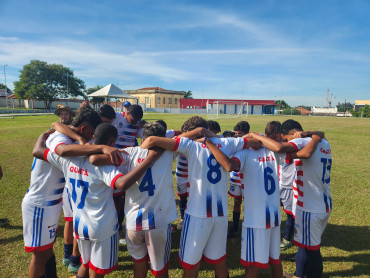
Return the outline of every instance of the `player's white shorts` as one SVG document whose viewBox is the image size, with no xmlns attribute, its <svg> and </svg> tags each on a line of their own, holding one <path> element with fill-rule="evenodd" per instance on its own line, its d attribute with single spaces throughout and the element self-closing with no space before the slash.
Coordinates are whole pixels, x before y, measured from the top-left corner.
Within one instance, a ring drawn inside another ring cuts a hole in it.
<svg viewBox="0 0 370 278">
<path fill-rule="evenodd" d="M 274 227 L 269 229 L 259 228 L 248 228 L 243 226 L 242 229 L 241 256 L 241 264 L 247 267 L 253 266 L 261 268 L 269 268 L 269 263 L 276 264 L 280 264 L 280 226 Z"/>
<path fill-rule="evenodd" d="M 239 185 L 237 184 L 233 184 L 231 182 L 229 188 L 228 193 L 229 195 L 234 198 L 242 198 L 242 193 L 243 195 L 242 189 L 240 183 Z"/>
<path fill-rule="evenodd" d="M 292 213 L 293 197 L 293 189 L 283 188 L 284 187 L 280 188 L 280 200 L 283 206 L 284 211 L 288 214 L 294 214 Z"/>
<path fill-rule="evenodd" d="M 94 241 L 79 239 L 77 239 L 78 245 L 79 250 L 81 254 L 81 259 L 83 264 L 86 268 L 88 267 L 97 273 L 101 275 L 105 275 L 111 272 L 117 268 L 118 260 L 118 229 L 112 236 L 102 241 Z"/>
<path fill-rule="evenodd" d="M 185 214 L 184 219 L 180 242 L 179 260 L 181 265 L 184 269 L 192 269 L 199 263 L 202 258 L 206 262 L 212 264 L 218 264 L 226 258 L 226 245 L 228 221 L 227 216 L 204 218 L 200 218 Z"/>
<path fill-rule="evenodd" d="M 177 184 L 177 192 L 178 196 L 188 196 L 188 188 L 190 185 L 189 183 L 186 183 L 182 184 Z"/>
<path fill-rule="evenodd" d="M 63 212 L 65 221 L 73 221 L 73 214 L 71 201 L 70 197 L 71 197 L 67 187 L 65 187 L 63 193 Z"/>
<path fill-rule="evenodd" d="M 26 252 L 40 252 L 52 248 L 54 243 L 59 223 L 59 218 L 61 213 L 62 207 L 62 203 L 52 206 L 43 208 L 35 206 L 23 201 L 22 204 L 23 232 L 24 236 L 25 248 Z"/>
<path fill-rule="evenodd" d="M 295 223 L 294 238 L 293 243 L 298 246 L 310 250 L 316 250 L 320 249 L 321 239 L 323 233 L 328 222 L 330 216 L 330 212 L 328 213 L 315 213 L 305 212 L 297 209 L 295 216 Z"/>
<path fill-rule="evenodd" d="M 149 255 L 149 259 L 151 264 L 151 268 L 153 275 L 158 276 L 164 273 L 168 266 L 171 248 L 171 223 L 167 226 L 150 230 L 135 231 L 133 230 L 127 230 L 126 235 L 127 249 L 133 258 L 134 262 L 141 262 L 148 259 L 148 253 Z"/>
</svg>

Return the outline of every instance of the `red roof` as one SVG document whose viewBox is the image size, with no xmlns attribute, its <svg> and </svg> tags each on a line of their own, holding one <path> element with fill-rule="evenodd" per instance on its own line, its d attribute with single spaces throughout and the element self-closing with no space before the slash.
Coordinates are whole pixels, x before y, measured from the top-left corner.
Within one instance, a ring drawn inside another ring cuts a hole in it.
<svg viewBox="0 0 370 278">
<path fill-rule="evenodd" d="M 191 105 L 194 109 L 195 106 L 200 107 L 204 107 L 207 105 L 207 101 L 209 102 L 208 103 L 212 104 L 216 102 L 228 102 L 223 104 L 239 104 L 242 102 L 248 102 L 248 105 L 275 105 L 275 101 L 273 100 L 246 100 L 226 99 L 187 99 L 183 98 L 185 99 L 180 99 L 180 108 L 186 108 Z"/>
</svg>

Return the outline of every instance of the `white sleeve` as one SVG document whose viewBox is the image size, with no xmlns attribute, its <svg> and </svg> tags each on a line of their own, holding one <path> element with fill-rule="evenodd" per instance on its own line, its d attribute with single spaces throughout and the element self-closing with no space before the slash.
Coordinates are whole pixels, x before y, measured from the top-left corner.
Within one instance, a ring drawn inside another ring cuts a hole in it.
<svg viewBox="0 0 370 278">
<path fill-rule="evenodd" d="M 187 138 L 183 137 L 180 138 L 176 138 L 176 144 L 174 149 L 173 150 L 173 151 L 177 151 L 184 154 L 188 159 L 194 154 L 196 155 L 196 145 L 194 144 L 199 144 Z"/>
<path fill-rule="evenodd" d="M 237 160 L 239 164 L 239 170 L 240 170 L 244 167 L 245 161 L 246 153 L 242 151 L 239 151 L 235 153 L 232 158 Z"/>
<path fill-rule="evenodd" d="M 108 186 L 113 188 L 114 190 L 115 186 L 114 188 L 115 181 L 120 177 L 124 175 L 119 171 L 117 167 L 113 165 L 104 165 L 106 166 L 95 167 L 97 168 L 97 172 L 101 177 L 104 183 Z"/>
<path fill-rule="evenodd" d="M 44 154 L 44 159 L 52 165 L 59 169 L 59 170 L 63 171 L 64 166 L 68 164 L 69 161 L 66 159 L 62 157 L 61 157 L 48 149 L 47 149 Z"/>
<path fill-rule="evenodd" d="M 311 140 L 311 138 L 307 138 L 308 137 L 304 138 L 297 138 L 290 141 L 288 142 L 290 143 L 294 146 L 297 151 L 298 151 L 304 148 Z"/>
<path fill-rule="evenodd" d="M 240 137 L 236 138 L 226 138 L 222 140 L 227 140 L 228 144 L 230 148 L 231 154 L 235 153 L 244 149 L 247 145 L 247 139 L 245 138 Z"/>
<path fill-rule="evenodd" d="M 69 145 L 73 143 L 71 139 L 68 137 L 62 134 L 59 134 L 55 136 L 48 142 L 47 147 L 53 152 L 57 153 L 56 150 L 56 148 L 60 145 L 64 144 Z"/>
</svg>

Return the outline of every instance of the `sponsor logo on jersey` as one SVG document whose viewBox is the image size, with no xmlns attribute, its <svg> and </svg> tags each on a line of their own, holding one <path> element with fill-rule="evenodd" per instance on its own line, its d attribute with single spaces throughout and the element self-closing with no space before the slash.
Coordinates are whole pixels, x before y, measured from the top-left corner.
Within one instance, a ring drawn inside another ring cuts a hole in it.
<svg viewBox="0 0 370 278">
<path fill-rule="evenodd" d="M 331 154 L 331 149 L 328 149 L 326 150 L 322 148 L 320 148 L 320 151 L 325 154 Z"/>
<path fill-rule="evenodd" d="M 77 167 L 71 166 L 69 170 L 71 171 L 69 172 L 75 173 L 79 173 L 77 174 L 88 176 L 88 171 L 83 169 L 81 169 Z"/>
<path fill-rule="evenodd" d="M 270 161 L 275 161 L 274 157 L 272 155 L 271 157 L 269 156 L 265 157 L 260 157 L 257 159 L 261 162 Z"/>
</svg>

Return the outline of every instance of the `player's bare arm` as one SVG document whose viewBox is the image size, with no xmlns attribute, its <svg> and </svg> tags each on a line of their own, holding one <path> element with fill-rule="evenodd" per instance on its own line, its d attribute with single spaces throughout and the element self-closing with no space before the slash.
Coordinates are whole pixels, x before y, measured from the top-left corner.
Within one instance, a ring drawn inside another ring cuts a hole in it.
<svg viewBox="0 0 370 278">
<path fill-rule="evenodd" d="M 256 133 L 250 133 L 251 137 L 257 139 L 262 142 L 263 145 L 267 148 L 275 152 L 281 153 L 294 152 L 296 151 L 294 145 L 285 142 L 281 143 L 274 140 L 258 134 Z"/>
<path fill-rule="evenodd" d="M 239 164 L 236 159 L 231 159 L 228 157 L 215 145 L 213 143 L 209 138 L 206 138 L 205 141 L 206 145 L 210 151 L 211 151 L 215 158 L 226 171 L 230 172 L 234 171 L 238 172 L 240 170 L 239 168 Z"/>
<path fill-rule="evenodd" d="M 291 155 L 291 159 L 295 159 L 298 158 L 302 159 L 306 159 L 310 158 L 315 151 L 318 145 L 322 138 L 318 135 L 314 134 L 312 134 L 312 139 L 304 148 L 297 152 L 292 153 Z"/>
<path fill-rule="evenodd" d="M 169 138 L 159 137 L 155 136 L 151 136 L 147 138 L 146 138 L 143 143 L 142 142 L 141 148 L 146 149 L 150 149 L 154 147 L 158 147 L 169 150 L 173 150 L 175 148 L 176 144 L 176 140 Z"/>
<path fill-rule="evenodd" d="M 218 136 L 211 131 L 207 129 L 202 127 L 198 127 L 193 130 L 183 133 L 177 137 L 184 137 L 188 138 L 192 140 L 203 137 L 216 137 Z"/>
<path fill-rule="evenodd" d="M 128 189 L 130 187 L 139 179 L 143 176 L 145 172 L 162 154 L 164 150 L 165 149 L 158 148 L 154 148 L 149 150 L 147 157 L 136 167 L 132 170 L 126 174 L 118 178 L 114 184 L 115 188 L 120 189 L 118 190 L 124 191 Z"/>
<path fill-rule="evenodd" d="M 320 137 L 321 138 L 325 138 L 325 133 L 321 131 L 296 131 L 294 134 L 294 138 L 298 138 L 311 137 L 314 135 L 316 135 Z"/>
<path fill-rule="evenodd" d="M 87 143 L 87 141 L 80 135 L 66 125 L 63 124 L 59 122 L 55 122 L 51 124 L 52 128 L 61 133 L 65 135 L 75 141 L 78 141 L 79 143 L 79 144 L 83 145 Z"/>
</svg>

